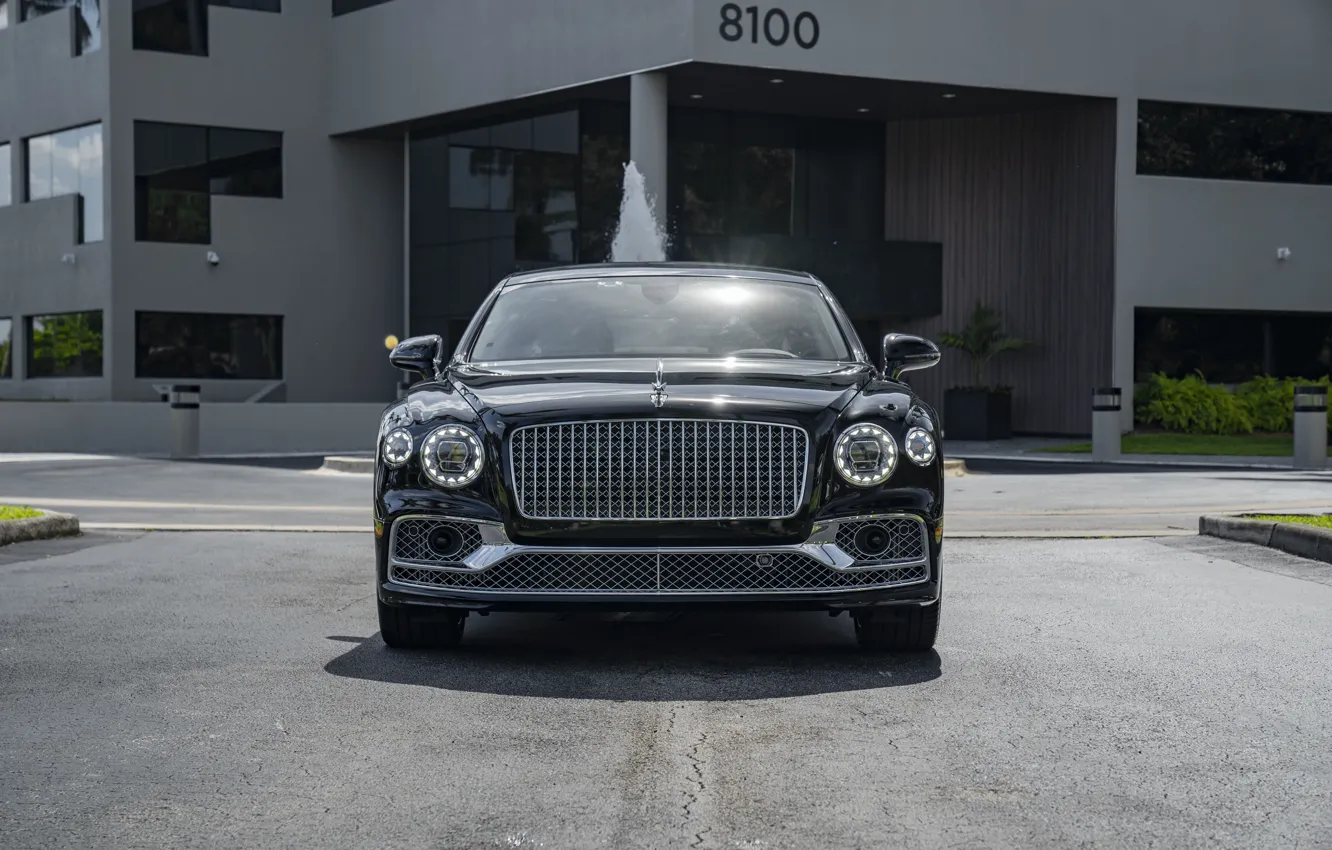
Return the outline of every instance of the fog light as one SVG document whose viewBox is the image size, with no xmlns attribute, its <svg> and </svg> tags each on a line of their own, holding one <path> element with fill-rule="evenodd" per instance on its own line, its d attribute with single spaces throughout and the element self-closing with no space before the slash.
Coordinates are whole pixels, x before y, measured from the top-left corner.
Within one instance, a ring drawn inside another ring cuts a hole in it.
<svg viewBox="0 0 1332 850">
<path fill-rule="evenodd" d="M 449 559 L 458 555 L 464 546 L 462 536 L 453 526 L 445 525 L 440 525 L 431 530 L 427 537 L 427 545 L 433 555 L 443 559 Z"/>
<path fill-rule="evenodd" d="M 883 526 L 875 524 L 863 526 L 855 534 L 854 541 L 856 548 L 862 553 L 868 556 L 875 557 L 883 554 L 888 549 L 890 542 L 889 534 Z"/>
</svg>

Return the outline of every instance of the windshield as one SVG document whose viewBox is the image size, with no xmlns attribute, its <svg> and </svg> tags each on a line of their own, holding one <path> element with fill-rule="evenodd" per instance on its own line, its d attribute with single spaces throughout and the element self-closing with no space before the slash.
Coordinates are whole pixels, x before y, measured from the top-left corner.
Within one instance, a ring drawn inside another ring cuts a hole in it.
<svg viewBox="0 0 1332 850">
<path fill-rule="evenodd" d="M 652 357 L 766 357 L 837 361 L 850 359 L 847 342 L 819 289 L 811 285 L 739 278 L 635 276 L 522 284 L 500 292 L 472 345 L 470 359 L 481 362 L 557 358 Z"/>
</svg>

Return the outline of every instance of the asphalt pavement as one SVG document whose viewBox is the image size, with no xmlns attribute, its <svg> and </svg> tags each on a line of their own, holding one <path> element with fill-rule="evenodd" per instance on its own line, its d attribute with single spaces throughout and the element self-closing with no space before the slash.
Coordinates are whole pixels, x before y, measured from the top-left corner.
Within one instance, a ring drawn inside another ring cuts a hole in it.
<svg viewBox="0 0 1332 850">
<path fill-rule="evenodd" d="M 319 458 L 233 460 L 226 462 L 173 462 L 143 458 L 68 458 L 0 463 L 0 504 L 22 504 L 77 514 L 88 528 L 99 530 L 160 529 L 356 531 L 368 529 L 372 523 L 370 476 L 322 471 Z M 946 532 L 962 536 L 1100 536 L 1194 534 L 1200 514 L 1256 510 L 1307 512 L 1332 509 L 1332 471 L 1090 469 L 1073 465 L 994 462 L 977 466 L 980 473 L 946 480 Z"/>
<path fill-rule="evenodd" d="M 946 604 L 937 652 L 920 657 L 867 656 L 856 650 L 847 618 L 800 614 L 657 617 L 497 615 L 470 619 L 463 649 L 452 652 L 393 652 L 381 645 L 374 616 L 370 536 L 361 534 L 95 532 L 79 539 L 15 545 L 0 551 L 0 842 L 4 848 L 271 847 L 569 847 L 1332 847 L 1332 687 L 1332 573 L 1275 551 L 1201 538 L 1093 540 L 946 540 Z"/>
</svg>

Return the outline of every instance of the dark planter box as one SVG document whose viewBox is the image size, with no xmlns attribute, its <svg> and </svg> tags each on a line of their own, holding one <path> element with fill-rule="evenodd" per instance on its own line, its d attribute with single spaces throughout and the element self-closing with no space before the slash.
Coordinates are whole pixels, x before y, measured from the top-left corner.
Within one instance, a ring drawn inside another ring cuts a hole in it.
<svg viewBox="0 0 1332 850">
<path fill-rule="evenodd" d="M 1010 392 L 966 389 L 950 389 L 945 392 L 943 426 L 946 440 L 990 441 L 1012 438 L 1012 397 Z"/>
</svg>

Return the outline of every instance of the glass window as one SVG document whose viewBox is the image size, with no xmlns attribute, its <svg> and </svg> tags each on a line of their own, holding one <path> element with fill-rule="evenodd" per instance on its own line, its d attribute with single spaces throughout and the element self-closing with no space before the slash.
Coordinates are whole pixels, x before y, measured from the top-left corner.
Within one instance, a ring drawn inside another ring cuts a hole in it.
<svg viewBox="0 0 1332 850">
<path fill-rule="evenodd" d="M 8 318 L 0 318 L 0 379 L 12 378 L 13 373 L 12 354 L 12 320 Z"/>
<path fill-rule="evenodd" d="M 361 10 L 389 2 L 389 0 L 332 0 L 332 16 L 338 16 Z"/>
<path fill-rule="evenodd" d="M 133 0 L 132 21 L 132 45 L 135 50 L 167 52 L 203 56 L 208 55 L 208 18 L 207 9 L 202 0 Z"/>
<path fill-rule="evenodd" d="M 497 297 L 471 349 L 471 360 L 483 362 L 532 359 L 599 357 L 768 357 L 842 361 L 849 357 L 846 341 L 827 302 L 815 286 L 755 280 L 636 276 L 526 284 L 507 289 Z"/>
<path fill-rule="evenodd" d="M 1148 175 L 1325 185 L 1332 185 L 1332 114 L 1282 111 L 1277 110 L 1144 101 L 1139 103 L 1138 124 L 1137 172 Z"/>
<path fill-rule="evenodd" d="M 278 132 L 214 128 L 208 130 L 209 186 L 211 194 L 281 198 L 283 193 L 282 134 Z"/>
<path fill-rule="evenodd" d="M 788 235 L 792 233 L 795 157 L 794 149 L 749 146 L 738 150 L 735 172 L 736 192 L 733 214 L 732 233 L 739 235 L 766 234 Z"/>
<path fill-rule="evenodd" d="M 513 209 L 514 202 L 513 185 L 513 152 L 489 148 L 451 147 L 449 180 L 450 192 L 450 208 L 457 209 L 506 211 Z"/>
<path fill-rule="evenodd" d="M 573 263 L 575 258 L 575 239 L 577 228 L 577 209 L 576 192 L 578 157 L 563 154 L 523 151 L 515 154 L 514 174 L 515 260 L 530 262 Z"/>
<path fill-rule="evenodd" d="M 211 240 L 211 194 L 280 198 L 283 192 L 282 134 L 276 132 L 135 121 L 136 215 L 136 240 L 204 244 Z"/>
<path fill-rule="evenodd" d="M 1280 378 L 1319 378 L 1332 372 L 1332 314 L 1283 314 L 1244 312 L 1140 309 L 1135 312 L 1135 381 L 1142 382 L 1156 372 L 1176 379 L 1199 372 L 1210 382 L 1231 384 L 1240 383 L 1262 374 Z"/>
<path fill-rule="evenodd" d="M 103 332 L 101 311 L 27 317 L 27 378 L 68 377 L 101 377 L 103 367 Z"/>
<path fill-rule="evenodd" d="M 282 378 L 282 316 L 187 313 L 136 312 L 136 377 L 166 379 L 244 379 L 273 380 Z"/>
<path fill-rule="evenodd" d="M 104 186 L 101 123 L 76 128 L 27 140 L 28 180 L 28 200 L 38 200 L 66 195 L 77 195 L 81 199 L 79 242 L 97 242 L 103 239 L 103 198 Z"/>
<path fill-rule="evenodd" d="M 0 206 L 6 206 L 12 203 L 12 194 L 11 147 L 9 143 L 0 144 Z"/>
<path fill-rule="evenodd" d="M 0 0 L 0 29 L 4 29 L 8 27 L 9 19 L 8 0 Z"/>
<path fill-rule="evenodd" d="M 622 194 L 625 164 L 629 161 L 627 138 L 622 134 L 591 132 L 581 137 L 581 219 L 580 223 L 581 245 L 580 260 L 587 262 L 599 262 L 609 259 L 610 247 L 618 221 Z"/>
<path fill-rule="evenodd" d="M 27 21 L 46 14 L 72 7 L 76 10 L 75 20 L 76 30 L 76 53 L 81 54 L 98 50 L 101 45 L 101 0 L 19 0 L 22 21 Z M 0 17 L 6 17 L 4 2 L 0 0 Z"/>
</svg>

